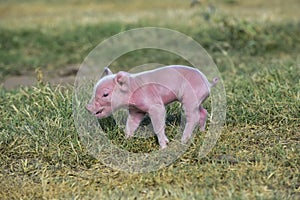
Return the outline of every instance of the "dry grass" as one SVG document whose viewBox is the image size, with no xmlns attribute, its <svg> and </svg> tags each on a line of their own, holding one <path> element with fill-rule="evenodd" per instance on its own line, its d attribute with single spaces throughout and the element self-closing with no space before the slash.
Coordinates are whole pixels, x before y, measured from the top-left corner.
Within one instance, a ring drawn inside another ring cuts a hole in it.
<svg viewBox="0 0 300 200">
<path fill-rule="evenodd" d="M 295 0 L 290 0 L 283 2 L 279 0 L 272 0 L 271 2 L 258 0 L 248 1 L 243 1 L 237 0 L 230 3 L 221 0 L 209 1 L 202 1 L 202 4 L 193 8 L 189 8 L 189 1 L 175 0 L 164 0 L 166 1 L 152 0 L 150 4 L 148 1 L 133 0 L 129 1 L 98 1 L 92 0 L 81 2 L 72 0 L 68 0 L 63 3 L 59 1 L 34 1 L 22 2 L 12 1 L 0 2 L 0 16 L 1 18 L 0 25 L 5 27 L 14 28 L 26 27 L 35 28 L 55 28 L 61 26 L 66 26 L 73 27 L 77 25 L 95 24 L 109 22 L 135 23 L 141 21 L 155 21 L 157 26 L 165 26 L 166 24 L 179 25 L 183 24 L 194 25 L 198 23 L 191 17 L 199 14 L 199 10 L 209 11 L 208 5 L 212 5 L 216 9 L 237 18 L 241 17 L 249 20 L 273 22 L 291 20 L 298 20 L 300 16 L 298 9 L 300 5 L 299 1 Z"/>
</svg>

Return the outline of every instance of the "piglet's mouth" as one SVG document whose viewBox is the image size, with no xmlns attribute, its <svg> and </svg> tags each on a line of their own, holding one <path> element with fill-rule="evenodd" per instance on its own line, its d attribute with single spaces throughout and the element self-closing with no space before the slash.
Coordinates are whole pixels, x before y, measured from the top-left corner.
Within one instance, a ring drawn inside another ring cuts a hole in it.
<svg viewBox="0 0 300 200">
<path fill-rule="evenodd" d="M 103 107 L 102 109 L 101 109 L 94 114 L 97 115 L 98 115 L 102 113 L 104 109 Z"/>
</svg>

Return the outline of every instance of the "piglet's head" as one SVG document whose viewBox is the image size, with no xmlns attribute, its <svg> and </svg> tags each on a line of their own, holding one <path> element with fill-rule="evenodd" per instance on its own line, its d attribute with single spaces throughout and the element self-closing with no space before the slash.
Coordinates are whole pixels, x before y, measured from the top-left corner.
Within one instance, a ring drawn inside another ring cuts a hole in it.
<svg viewBox="0 0 300 200">
<path fill-rule="evenodd" d="M 90 113 L 99 118 L 103 118 L 107 117 L 112 114 L 113 111 L 117 109 L 123 105 L 126 105 L 127 100 L 125 100 L 127 95 L 129 91 L 129 74 L 125 72 L 119 72 L 116 74 L 112 73 L 109 68 L 105 68 L 101 78 L 94 87 L 93 94 L 91 101 L 86 106 L 86 108 Z"/>
</svg>

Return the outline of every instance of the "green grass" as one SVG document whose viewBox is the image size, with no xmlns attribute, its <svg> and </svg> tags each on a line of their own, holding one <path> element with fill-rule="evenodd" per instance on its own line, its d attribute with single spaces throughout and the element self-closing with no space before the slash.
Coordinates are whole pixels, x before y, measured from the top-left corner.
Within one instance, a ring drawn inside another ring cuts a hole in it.
<svg viewBox="0 0 300 200">
<path fill-rule="evenodd" d="M 110 169 L 93 158 L 81 143 L 73 123 L 72 112 L 72 93 L 70 89 L 52 87 L 47 85 L 41 85 L 31 88 L 25 88 L 10 92 L 1 90 L 1 121 L 0 125 L 1 135 L 1 173 L 1 199 L 22 198 L 101 198 L 156 198 L 187 199 L 194 198 L 213 199 L 217 198 L 234 199 L 250 199 L 254 198 L 271 199 L 290 199 L 299 197 L 299 94 L 299 82 L 296 65 L 285 63 L 281 66 L 271 64 L 251 75 L 240 75 L 226 82 L 228 106 L 227 113 L 227 122 L 221 136 L 213 150 L 204 158 L 197 158 L 197 142 L 194 142 L 185 154 L 170 166 L 158 171 L 144 174 L 128 174 Z M 126 141 L 123 134 L 117 135 L 111 132 L 111 139 L 133 151 L 145 151 L 154 150 L 158 147 L 155 139 Z"/>
<path fill-rule="evenodd" d="M 93 25 L 78 26 L 71 30 L 44 33 L 43 31 L 34 29 L 24 29 L 18 30 L 0 29 L 0 64 L 2 76 L 18 74 L 23 74 L 36 68 L 57 69 L 67 65 L 77 64 L 81 62 L 94 47 L 104 39 L 125 30 L 138 27 L 149 26 L 153 24 L 123 24 L 116 22 Z M 211 54 L 217 53 L 224 50 L 230 53 L 243 53 L 243 56 L 259 56 L 274 53 L 295 54 L 299 49 L 300 40 L 298 36 L 300 34 L 299 23 L 277 24 L 272 23 L 264 26 L 260 23 L 256 23 L 221 17 L 223 18 L 216 18 L 216 22 L 214 25 L 201 27 L 191 29 L 193 31 L 177 28 L 183 32 L 194 37 Z M 141 63 L 145 61 L 155 62 L 155 57 L 146 55 L 136 54 L 128 56 L 131 59 L 120 60 L 118 64 L 124 67 L 132 65 L 134 60 L 139 60 L 144 57 Z M 177 58 L 164 58 L 165 62 L 178 62 Z"/>
<path fill-rule="evenodd" d="M 56 70 L 68 65 L 81 63 L 90 50 L 104 39 L 121 31 L 137 27 L 158 25 L 172 28 L 188 34 L 202 44 L 214 59 L 218 66 L 225 84 L 227 100 L 226 123 L 220 138 L 210 153 L 203 158 L 197 156 L 202 137 L 200 131 L 186 153 L 169 166 L 158 171 L 140 174 L 131 174 L 111 169 L 91 156 L 78 136 L 72 115 L 72 87 L 55 87 L 41 81 L 34 87 L 16 89 L 10 91 L 0 88 L 0 199 L 188 199 L 300 199 L 300 131 L 299 127 L 300 93 L 300 58 L 298 53 L 300 49 L 300 22 L 293 19 L 293 4 L 290 5 L 291 14 L 285 13 L 283 19 L 260 20 L 256 18 L 249 18 L 248 14 L 239 18 L 235 16 L 248 6 L 252 9 L 265 6 L 264 1 L 227 1 L 217 4 L 222 11 L 212 14 L 208 22 L 203 17 L 207 10 L 200 8 L 191 9 L 181 1 L 176 1 L 168 8 L 169 0 L 162 4 L 163 9 L 175 10 L 181 8 L 186 12 L 181 19 L 175 20 L 160 12 L 159 1 L 154 0 L 151 5 L 130 0 L 131 4 L 121 3 L 114 5 L 107 1 L 103 3 L 105 13 L 96 15 L 104 17 L 99 21 L 95 21 L 67 23 L 74 14 L 62 12 L 67 8 L 80 11 L 78 15 L 82 17 L 89 5 L 74 1 L 69 4 L 58 1 L 49 2 L 32 0 L 22 4 L 17 1 L 0 1 L 0 10 L 9 7 L 11 12 L 1 12 L 3 19 L 0 23 L 0 71 L 2 78 L 15 74 L 32 73 L 35 68 Z M 183 59 L 167 53 L 148 50 L 129 53 L 116 60 L 113 64 L 114 69 L 124 68 L 158 60 L 165 63 L 186 63 Z M 147 152 L 159 149 L 156 138 L 125 140 L 124 133 L 109 121 L 102 121 L 102 125 L 112 128 L 108 136 L 115 144 L 132 152 Z M 113 10 L 118 10 L 122 13 L 138 16 L 138 20 L 120 19 L 118 15 L 109 19 L 103 15 L 108 14 L 111 18 Z M 168 135 L 172 137 L 172 118 L 168 118 Z M 174 105 L 168 109 L 169 116 L 177 115 Z M 30 15 L 40 16 L 30 23 Z M 228 7 L 235 12 L 228 16 Z M 151 14 L 156 16 L 142 14 L 141 10 Z M 89 1 L 92 8 L 96 1 Z M 183 23 L 185 19 L 190 19 L 189 23 Z M 55 14 L 55 18 L 46 18 Z M 282 4 L 282 9 L 289 7 Z M 160 17 L 164 19 L 157 23 Z M 95 14 L 97 10 L 90 10 Z"/>
</svg>

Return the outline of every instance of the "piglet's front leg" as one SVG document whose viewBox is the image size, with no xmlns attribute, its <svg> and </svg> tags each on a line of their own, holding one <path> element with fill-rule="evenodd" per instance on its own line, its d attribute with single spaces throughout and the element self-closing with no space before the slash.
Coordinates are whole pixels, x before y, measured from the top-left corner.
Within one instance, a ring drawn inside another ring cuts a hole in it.
<svg viewBox="0 0 300 200">
<path fill-rule="evenodd" d="M 155 132 L 158 138 L 158 141 L 160 145 L 161 149 L 162 149 L 166 148 L 169 141 L 165 134 L 165 120 L 166 112 L 165 107 L 164 105 L 156 104 L 152 106 L 151 107 L 148 112 L 151 119 L 152 124 Z"/>
<path fill-rule="evenodd" d="M 129 111 L 129 115 L 127 119 L 126 126 L 126 131 L 125 129 L 126 134 L 126 138 L 130 138 L 133 137 L 134 133 L 134 132 L 138 127 L 143 118 L 144 118 L 145 114 L 145 113 L 137 111 L 137 110 L 130 109 Z"/>
</svg>

